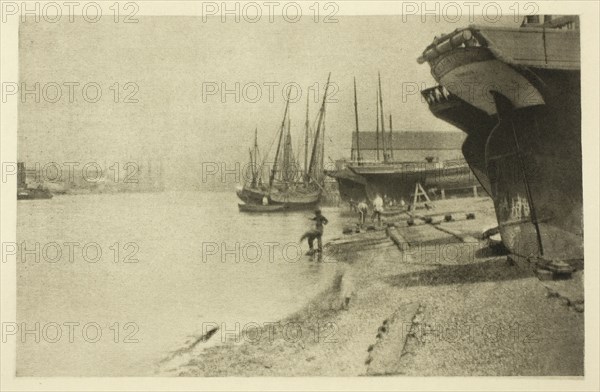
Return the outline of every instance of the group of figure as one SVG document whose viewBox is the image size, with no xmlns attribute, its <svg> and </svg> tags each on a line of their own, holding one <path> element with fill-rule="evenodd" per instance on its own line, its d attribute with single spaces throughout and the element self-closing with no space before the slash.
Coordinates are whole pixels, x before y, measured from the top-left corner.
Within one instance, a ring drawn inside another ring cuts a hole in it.
<svg viewBox="0 0 600 392">
<path fill-rule="evenodd" d="M 395 200 L 384 197 L 383 199 L 380 194 L 376 194 L 376 196 L 373 200 L 372 204 L 373 208 L 372 207 L 371 221 L 373 222 L 377 219 L 378 224 L 381 225 L 381 216 L 384 209 L 384 205 L 391 207 L 398 205 L 404 207 L 405 203 L 403 199 L 398 203 L 395 202 Z M 352 199 L 350 202 L 351 209 L 358 214 L 359 222 L 360 226 L 361 225 L 365 224 L 367 217 L 369 213 L 369 206 L 364 198 L 362 201 L 357 204 Z"/>
<path fill-rule="evenodd" d="M 373 201 L 373 211 L 371 215 L 371 221 L 375 221 L 377 219 L 378 224 L 381 225 L 381 214 L 383 211 L 384 205 L 384 201 L 378 193 Z M 365 200 L 362 200 L 356 207 L 356 211 L 358 214 L 359 220 L 359 224 L 361 225 L 365 224 L 367 215 L 369 211 L 369 207 Z"/>
<path fill-rule="evenodd" d="M 315 222 L 315 229 L 305 232 L 301 237 L 300 242 L 306 239 L 308 240 L 309 250 L 307 254 L 312 255 L 317 251 L 322 253 L 322 238 L 325 225 L 329 224 L 327 218 L 323 216 L 320 209 L 316 209 L 314 217 L 309 218 Z M 364 199 L 357 204 L 352 199 L 350 202 L 351 208 L 358 213 L 359 221 L 359 225 L 365 225 L 369 211 L 369 206 Z M 373 200 L 372 207 L 371 221 L 374 222 L 376 218 L 378 225 L 381 225 L 381 217 L 384 210 L 384 200 L 379 193 Z M 388 199 L 388 205 L 393 207 L 396 203 Z M 404 207 L 405 203 L 403 199 L 402 199 L 399 204 Z M 317 240 L 317 250 L 314 249 L 314 241 Z M 263 204 L 265 204 L 265 200 L 263 198 Z"/>
</svg>

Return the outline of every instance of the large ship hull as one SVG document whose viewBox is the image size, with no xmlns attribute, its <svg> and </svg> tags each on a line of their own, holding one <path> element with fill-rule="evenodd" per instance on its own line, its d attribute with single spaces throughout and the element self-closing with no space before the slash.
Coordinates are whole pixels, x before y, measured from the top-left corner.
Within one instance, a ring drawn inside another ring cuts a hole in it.
<svg viewBox="0 0 600 392">
<path fill-rule="evenodd" d="M 488 195 L 491 195 L 491 185 L 487 174 L 485 158 L 485 144 L 490 133 L 497 123 L 497 121 L 495 117 L 474 106 L 468 104 L 456 96 L 449 93 L 440 86 L 422 91 L 422 94 L 428 103 L 430 109 L 435 116 L 449 123 L 468 134 L 464 142 L 462 148 L 462 153 L 474 176 Z"/>
<path fill-rule="evenodd" d="M 478 185 L 477 179 L 473 174 L 467 162 L 461 161 L 449 161 L 437 163 L 431 162 L 414 162 L 374 164 L 349 167 L 354 173 L 366 179 L 366 191 L 370 199 L 374 198 L 377 193 L 399 200 L 411 200 L 417 183 L 437 193 L 438 189 L 463 189 Z"/>
<path fill-rule="evenodd" d="M 457 47 L 428 60 L 434 77 L 449 93 L 444 95 L 432 94 L 438 87 L 422 92 L 434 114 L 469 134 L 463 146 L 463 153 L 472 170 L 486 191 L 492 196 L 503 244 L 513 253 L 548 264 L 563 260 L 578 268 L 583 258 L 583 208 L 582 195 L 580 73 L 575 61 L 579 50 L 579 34 L 572 31 L 551 32 L 534 29 L 503 29 L 499 33 L 486 31 L 481 34 L 485 38 L 493 37 L 500 47 L 490 48 L 485 46 Z M 502 40 L 520 44 L 532 52 L 508 56 Z M 533 49 L 543 44 L 545 61 Z M 466 93 L 463 86 L 476 86 L 479 91 Z"/>
<path fill-rule="evenodd" d="M 347 168 L 342 168 L 344 169 L 325 172 L 327 175 L 335 179 L 338 184 L 338 188 L 341 200 L 347 203 L 352 202 L 359 202 L 367 199 L 366 181 L 363 177 L 356 174 Z"/>
</svg>

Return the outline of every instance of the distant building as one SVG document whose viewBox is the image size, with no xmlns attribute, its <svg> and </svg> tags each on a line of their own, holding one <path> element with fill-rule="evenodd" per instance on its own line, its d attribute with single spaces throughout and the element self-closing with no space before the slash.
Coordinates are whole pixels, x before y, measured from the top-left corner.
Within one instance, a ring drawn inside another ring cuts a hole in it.
<svg viewBox="0 0 600 392">
<path fill-rule="evenodd" d="M 391 160 L 408 162 L 423 161 L 429 159 L 433 161 L 443 161 L 463 158 L 461 148 L 467 134 L 460 132 L 422 131 L 392 131 L 392 143 L 389 142 L 390 136 L 388 131 L 386 131 L 385 137 L 385 142 L 381 141 L 381 133 L 379 143 L 379 154 L 380 160 L 383 160 L 383 147 L 385 143 L 386 148 Z M 359 142 L 361 160 L 366 161 L 373 161 L 377 160 L 377 140 L 375 132 L 360 132 L 360 144 Z M 351 161 L 355 161 L 357 157 L 357 134 L 353 131 L 352 136 Z M 392 147 L 391 152 L 389 149 L 390 143 Z"/>
</svg>

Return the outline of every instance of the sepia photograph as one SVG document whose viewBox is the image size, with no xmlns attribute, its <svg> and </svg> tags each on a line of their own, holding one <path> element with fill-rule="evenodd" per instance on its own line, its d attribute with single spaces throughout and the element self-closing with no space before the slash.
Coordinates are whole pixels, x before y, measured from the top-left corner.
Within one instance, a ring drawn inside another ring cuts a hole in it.
<svg viewBox="0 0 600 392">
<path fill-rule="evenodd" d="M 567 2 L 252 1 L 1 1 L 1 96 L 2 390 L 454 390 L 599 390 L 598 371 L 598 2 Z"/>
</svg>

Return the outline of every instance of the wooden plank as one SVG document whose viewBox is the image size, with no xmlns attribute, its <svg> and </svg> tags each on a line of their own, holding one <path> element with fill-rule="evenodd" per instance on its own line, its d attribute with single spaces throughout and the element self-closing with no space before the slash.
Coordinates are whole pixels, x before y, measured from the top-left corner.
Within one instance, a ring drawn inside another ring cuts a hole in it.
<svg viewBox="0 0 600 392">
<path fill-rule="evenodd" d="M 383 321 L 376 334 L 376 342 L 369 349 L 369 354 L 366 361 L 367 367 L 366 375 L 392 375 L 402 373 L 401 363 L 404 352 L 405 345 L 413 324 L 413 320 L 419 309 L 419 303 L 408 303 L 395 311 L 390 317 Z"/>
</svg>

